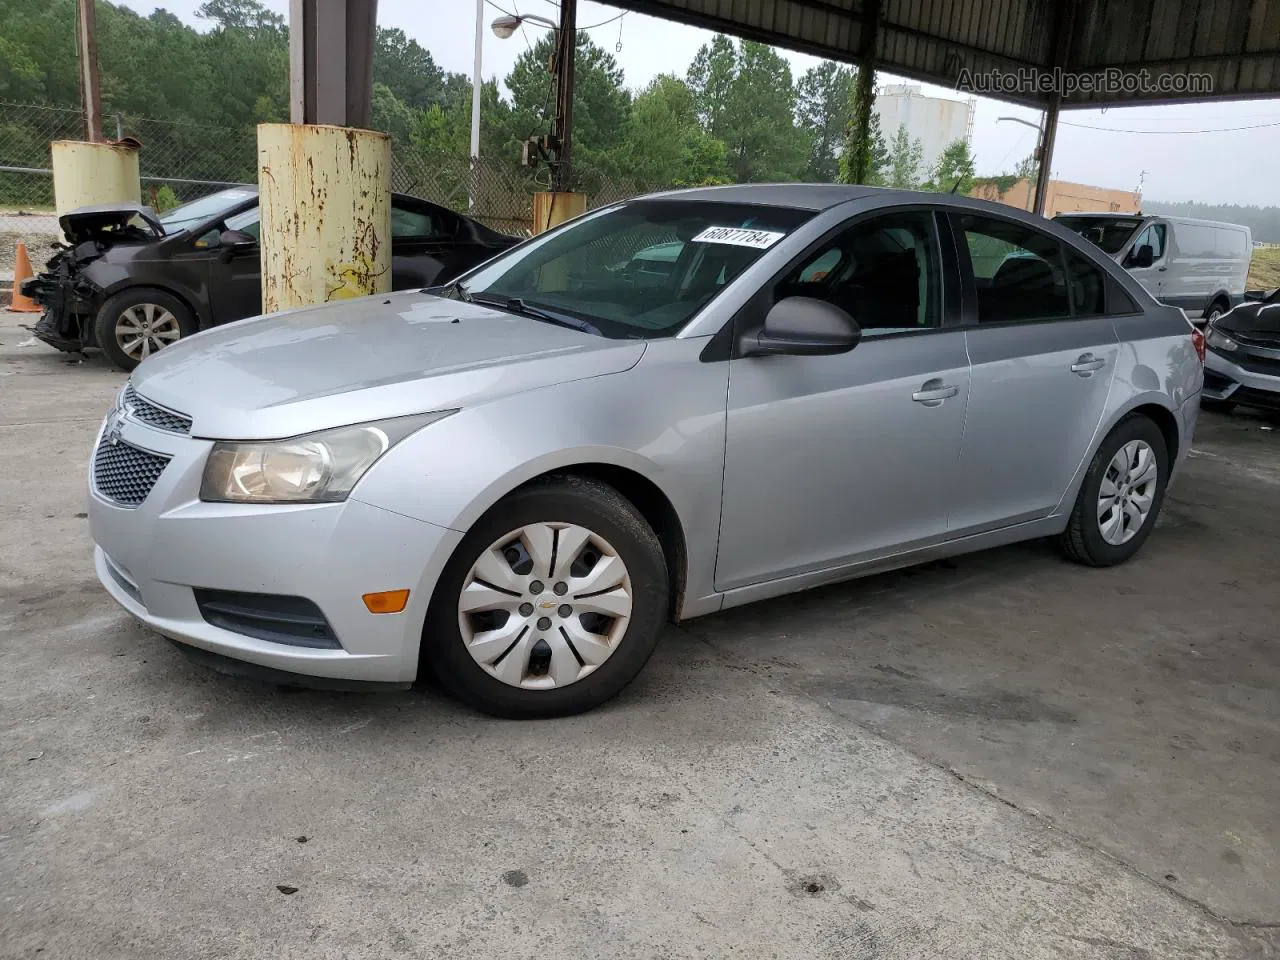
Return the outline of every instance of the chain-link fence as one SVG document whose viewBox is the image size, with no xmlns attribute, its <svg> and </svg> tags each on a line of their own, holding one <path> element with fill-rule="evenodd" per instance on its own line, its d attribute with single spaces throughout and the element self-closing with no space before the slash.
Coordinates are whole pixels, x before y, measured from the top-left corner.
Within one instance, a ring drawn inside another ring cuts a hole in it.
<svg viewBox="0 0 1280 960">
<path fill-rule="evenodd" d="M 108 138 L 133 137 L 142 144 L 139 157 L 143 201 L 162 211 L 234 183 L 256 183 L 256 128 L 223 128 L 107 112 L 102 120 Z M 24 241 L 30 250 L 44 250 L 57 236 L 49 147 L 51 141 L 84 137 L 83 115 L 79 107 L 0 101 L 0 273 L 11 269 L 15 243 Z M 486 158 L 474 165 L 467 156 L 429 156 L 407 143 L 393 143 L 392 190 L 416 196 L 469 215 L 495 230 L 518 236 L 533 232 L 533 193 L 546 188 L 534 171 L 515 165 L 510 158 Z M 626 177 L 590 171 L 580 174 L 577 187 L 587 194 L 589 207 L 595 207 L 669 185 L 643 184 Z"/>
</svg>

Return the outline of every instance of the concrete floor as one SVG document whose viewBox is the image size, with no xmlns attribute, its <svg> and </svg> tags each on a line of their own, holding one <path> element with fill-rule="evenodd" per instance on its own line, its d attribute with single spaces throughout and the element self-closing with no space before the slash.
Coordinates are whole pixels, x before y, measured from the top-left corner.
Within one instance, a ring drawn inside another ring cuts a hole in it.
<svg viewBox="0 0 1280 960">
<path fill-rule="evenodd" d="M 652 663 L 621 699 L 590 716 L 521 725 L 474 716 L 431 689 L 384 696 L 280 691 L 204 672 L 117 610 L 93 580 L 84 518 L 83 466 L 96 425 L 121 377 L 97 360 L 77 365 L 26 339 L 25 318 L 0 313 L 0 834 L 0 958 L 651 958 L 1181 958 L 1280 957 L 1280 595 L 1275 586 L 1280 516 L 1280 428 L 1252 416 L 1205 416 L 1192 460 L 1143 555 L 1127 567 L 1101 572 L 1070 566 L 1044 545 L 1030 544 L 752 606 L 669 629 Z"/>
</svg>

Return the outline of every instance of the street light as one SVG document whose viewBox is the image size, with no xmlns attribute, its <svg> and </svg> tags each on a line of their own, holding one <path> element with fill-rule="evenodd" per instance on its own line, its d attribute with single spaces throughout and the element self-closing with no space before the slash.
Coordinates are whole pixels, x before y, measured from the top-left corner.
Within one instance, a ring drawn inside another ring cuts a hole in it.
<svg viewBox="0 0 1280 960">
<path fill-rule="evenodd" d="M 506 15 L 496 18 L 491 25 L 492 32 L 500 39 L 506 39 L 512 36 L 519 27 L 525 22 L 534 23 L 550 28 L 554 31 L 558 29 L 557 24 L 550 20 L 535 14 L 523 14 L 518 16 Z"/>
<path fill-rule="evenodd" d="M 1043 147 L 1043 120 L 1039 123 L 1032 123 L 1022 118 L 1005 116 L 997 118 L 997 122 L 1014 122 L 1037 130 L 1037 145 L 1032 153 L 1038 168 L 1042 161 Z M 1028 209 L 1034 211 L 1036 206 L 1036 197 L 1039 192 L 1038 184 L 1041 177 L 1041 171 L 1037 168 L 1037 183 L 1034 189 L 1028 189 L 1028 197 L 1031 205 Z"/>
</svg>

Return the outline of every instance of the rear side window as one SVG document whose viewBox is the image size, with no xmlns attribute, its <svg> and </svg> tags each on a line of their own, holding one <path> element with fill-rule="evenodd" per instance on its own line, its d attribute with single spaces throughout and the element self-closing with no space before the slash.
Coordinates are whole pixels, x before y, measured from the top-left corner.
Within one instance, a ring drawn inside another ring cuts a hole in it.
<svg viewBox="0 0 1280 960">
<path fill-rule="evenodd" d="M 1186 224 L 1177 224 L 1175 230 L 1175 236 L 1178 254 L 1186 258 L 1214 258 L 1218 256 L 1217 247 L 1217 229 L 1210 227 Z"/>
<path fill-rule="evenodd" d="M 1075 317 L 1103 316 L 1107 314 L 1106 275 L 1100 268 L 1074 251 L 1066 250 L 1066 257 L 1068 280 L 1072 311 Z"/>
<path fill-rule="evenodd" d="M 978 305 L 978 317 L 980 324 L 1007 323 L 1061 319 L 1070 316 L 1067 275 L 1063 267 L 1062 252 L 1057 240 L 1028 227 L 1013 222 L 966 214 L 957 219 L 969 253 Z"/>
<path fill-rule="evenodd" d="M 1233 230 L 1219 230 L 1217 240 L 1217 254 L 1223 258 L 1238 258 L 1244 256 L 1246 251 L 1245 235 L 1241 232 Z"/>
</svg>

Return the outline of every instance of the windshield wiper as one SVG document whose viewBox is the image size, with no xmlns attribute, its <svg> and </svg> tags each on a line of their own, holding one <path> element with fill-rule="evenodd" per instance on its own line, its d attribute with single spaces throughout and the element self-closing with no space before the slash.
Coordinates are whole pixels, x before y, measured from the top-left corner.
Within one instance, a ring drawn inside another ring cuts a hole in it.
<svg viewBox="0 0 1280 960">
<path fill-rule="evenodd" d="M 589 322 L 566 314 L 551 311 L 527 303 L 520 298 L 486 292 L 471 294 L 463 290 L 463 298 L 468 301 L 495 307 L 513 312 L 523 316 L 602 337 L 604 336 L 601 330 Z"/>
</svg>

